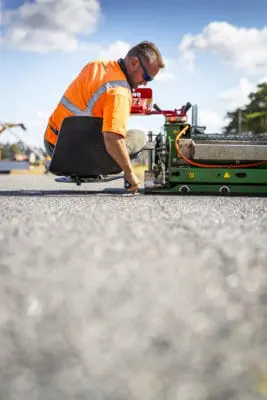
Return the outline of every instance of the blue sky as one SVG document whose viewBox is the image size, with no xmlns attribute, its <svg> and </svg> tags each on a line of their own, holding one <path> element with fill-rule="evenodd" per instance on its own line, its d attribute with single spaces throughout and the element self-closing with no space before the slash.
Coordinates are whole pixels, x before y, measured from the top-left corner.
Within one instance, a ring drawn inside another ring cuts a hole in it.
<svg viewBox="0 0 267 400">
<path fill-rule="evenodd" d="M 144 40 L 154 41 L 160 49 L 167 64 L 166 69 L 152 85 L 154 100 L 163 108 L 178 108 L 187 101 L 198 104 L 200 123 L 205 124 L 208 132 L 220 131 L 225 122 L 224 117 L 227 111 L 237 107 L 241 107 L 246 103 L 249 92 L 255 90 L 257 83 L 267 80 L 267 0 L 254 0 L 253 2 L 196 0 L 180 1 L 139 0 L 118 2 L 107 0 L 42 0 L 26 2 L 19 0 L 2 0 L 1 37 L 1 111 L 0 120 L 10 122 L 24 122 L 28 129 L 26 133 L 15 130 L 28 144 L 42 146 L 43 134 L 49 115 L 62 95 L 66 87 L 88 61 L 100 58 L 113 59 L 124 56 L 130 46 Z M 163 121 L 161 116 L 155 117 L 130 117 L 129 128 L 136 127 L 146 130 L 159 131 Z M 12 138 L 5 132 L 0 138 L 3 143 Z"/>
</svg>

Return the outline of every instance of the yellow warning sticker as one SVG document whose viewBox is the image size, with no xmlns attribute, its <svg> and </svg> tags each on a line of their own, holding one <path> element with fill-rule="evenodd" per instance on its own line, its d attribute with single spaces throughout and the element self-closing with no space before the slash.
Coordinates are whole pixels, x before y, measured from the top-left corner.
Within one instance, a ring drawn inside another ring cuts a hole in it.
<svg viewBox="0 0 267 400">
<path fill-rule="evenodd" d="M 225 178 L 230 178 L 231 177 L 229 173 L 227 172 L 225 172 L 224 177 Z"/>
<path fill-rule="evenodd" d="M 188 176 L 190 179 L 194 179 L 195 177 L 195 173 L 194 172 L 190 172 L 189 171 Z"/>
</svg>

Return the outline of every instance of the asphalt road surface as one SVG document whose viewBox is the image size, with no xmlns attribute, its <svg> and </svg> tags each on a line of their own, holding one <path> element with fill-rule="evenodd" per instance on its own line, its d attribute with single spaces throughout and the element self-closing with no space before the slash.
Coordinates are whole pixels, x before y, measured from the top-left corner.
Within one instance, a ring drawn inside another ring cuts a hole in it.
<svg viewBox="0 0 267 400">
<path fill-rule="evenodd" d="M 267 198 L 150 196 L 124 197 L 119 189 L 116 193 L 103 193 L 104 186 L 122 188 L 121 182 L 78 187 L 68 184 L 56 184 L 51 176 L 0 176 L 0 275 L 1 279 L 0 302 L 0 400 L 260 400 L 267 397 Z"/>
</svg>

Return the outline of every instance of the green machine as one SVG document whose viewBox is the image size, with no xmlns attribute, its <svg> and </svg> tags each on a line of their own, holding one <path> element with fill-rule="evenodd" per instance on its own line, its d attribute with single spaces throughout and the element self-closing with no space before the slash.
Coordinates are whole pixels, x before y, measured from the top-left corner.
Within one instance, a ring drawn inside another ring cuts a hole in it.
<svg viewBox="0 0 267 400">
<path fill-rule="evenodd" d="M 267 195 L 267 134 L 252 135 L 248 133 L 240 135 L 227 135 L 218 133 L 210 134 L 206 133 L 206 128 L 198 125 L 197 106 L 188 103 L 179 109 L 169 110 L 162 110 L 152 102 L 152 88 L 138 88 L 133 91 L 133 100 L 131 110 L 131 115 L 141 116 L 160 115 L 164 116 L 164 123 L 160 133 L 149 132 L 148 140 L 144 149 L 148 151 L 148 166 L 144 174 L 144 194 L 154 193 L 240 195 Z M 49 171 L 62 177 L 56 178 L 57 182 L 73 182 L 79 185 L 86 182 L 104 182 L 124 178 L 119 174 L 122 168 L 107 154 L 101 133 L 102 125 L 102 119 L 80 116 L 65 118 L 60 131 L 56 148 L 49 166 Z M 191 122 L 188 122 L 188 114 L 191 109 Z M 124 182 L 127 189 L 128 182 Z"/>
<path fill-rule="evenodd" d="M 267 195 L 267 134 L 254 135 L 250 134 L 236 135 L 227 135 L 218 133 L 210 134 L 205 133 L 206 127 L 199 126 L 197 120 L 197 106 L 188 103 L 180 109 L 171 110 L 162 110 L 155 104 L 149 114 L 161 114 L 166 118 L 161 132 L 155 135 L 149 131 L 149 138 L 146 147 L 149 153 L 148 168 L 145 172 L 144 181 L 144 190 L 146 194 L 153 193 L 201 194 Z M 192 114 L 191 122 L 189 124 L 187 114 L 191 108 Z"/>
</svg>

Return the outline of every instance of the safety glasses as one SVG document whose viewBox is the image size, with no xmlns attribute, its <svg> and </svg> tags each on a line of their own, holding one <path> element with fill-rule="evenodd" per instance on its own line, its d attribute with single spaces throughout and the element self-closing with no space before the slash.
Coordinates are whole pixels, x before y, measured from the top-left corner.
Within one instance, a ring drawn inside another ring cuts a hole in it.
<svg viewBox="0 0 267 400">
<path fill-rule="evenodd" d="M 143 76 L 145 81 L 148 82 L 153 80 L 153 76 L 152 78 L 151 76 L 148 72 L 143 63 L 140 57 L 139 58 L 139 54 L 137 57 L 143 70 L 144 74 Z"/>
</svg>

